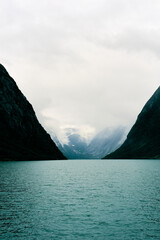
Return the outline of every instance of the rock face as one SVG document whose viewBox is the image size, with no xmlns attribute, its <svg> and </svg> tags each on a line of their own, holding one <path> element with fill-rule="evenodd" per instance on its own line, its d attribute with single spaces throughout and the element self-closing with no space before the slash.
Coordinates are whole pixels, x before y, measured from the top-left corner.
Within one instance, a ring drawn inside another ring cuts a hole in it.
<svg viewBox="0 0 160 240">
<path fill-rule="evenodd" d="M 139 115 L 136 122 L 130 131 L 128 135 L 126 140 L 120 148 L 114 152 L 106 156 L 105 158 L 110 159 L 160 159 L 160 86 L 146 104 Z"/>
<path fill-rule="evenodd" d="M 63 155 L 59 150 L 51 139 L 49 135 L 43 128 L 38 121 L 34 111 L 31 105 L 24 96 L 18 88 L 15 82 L 9 75 L 4 67 L 0 63 L 0 160 L 33 160 L 56 159 L 66 159 Z"/>
</svg>

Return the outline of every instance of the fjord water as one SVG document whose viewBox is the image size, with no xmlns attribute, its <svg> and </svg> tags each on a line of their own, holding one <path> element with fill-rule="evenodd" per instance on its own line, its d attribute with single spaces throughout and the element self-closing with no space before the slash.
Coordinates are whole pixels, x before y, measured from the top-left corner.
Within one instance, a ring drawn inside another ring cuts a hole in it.
<svg viewBox="0 0 160 240">
<path fill-rule="evenodd" d="M 40 161 L 8 162 L 0 162 L 0 239 L 20 239 L 39 240 L 50 239 L 57 240 L 62 239 L 69 240 L 80 239 L 87 240 L 91 239 L 100 240 L 119 240 L 160 239 L 160 161 L 155 160 L 74 160 L 70 161 Z"/>
</svg>

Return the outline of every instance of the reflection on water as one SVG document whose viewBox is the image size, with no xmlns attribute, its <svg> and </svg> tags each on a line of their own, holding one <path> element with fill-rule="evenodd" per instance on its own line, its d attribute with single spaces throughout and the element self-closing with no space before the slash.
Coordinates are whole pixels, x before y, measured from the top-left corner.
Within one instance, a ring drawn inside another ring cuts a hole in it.
<svg viewBox="0 0 160 240">
<path fill-rule="evenodd" d="M 75 161 L 70 161 L 6 162 L 0 162 L 0 239 L 36 239 L 40 240 L 45 239 L 89 239 L 125 240 L 136 239 L 160 239 L 160 161 L 156 160 L 107 160 Z"/>
</svg>

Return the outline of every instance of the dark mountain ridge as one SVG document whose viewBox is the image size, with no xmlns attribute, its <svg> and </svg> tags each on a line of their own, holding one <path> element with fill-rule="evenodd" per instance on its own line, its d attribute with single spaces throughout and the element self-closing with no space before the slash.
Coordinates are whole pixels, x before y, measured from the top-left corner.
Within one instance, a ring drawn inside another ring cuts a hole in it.
<svg viewBox="0 0 160 240">
<path fill-rule="evenodd" d="M 123 143 L 121 147 L 114 152 L 106 156 L 105 158 L 110 159 L 160 159 L 160 87 L 159 87 L 145 105 L 142 110 L 140 114 L 139 114 L 136 122 L 130 131 L 125 142 Z"/>
<path fill-rule="evenodd" d="M 57 147 L 50 137 L 48 133 L 46 132 L 38 121 L 32 106 L 21 92 L 17 86 L 15 82 L 9 75 L 5 68 L 0 64 L 0 160 L 33 160 L 56 159 L 66 159 Z"/>
</svg>

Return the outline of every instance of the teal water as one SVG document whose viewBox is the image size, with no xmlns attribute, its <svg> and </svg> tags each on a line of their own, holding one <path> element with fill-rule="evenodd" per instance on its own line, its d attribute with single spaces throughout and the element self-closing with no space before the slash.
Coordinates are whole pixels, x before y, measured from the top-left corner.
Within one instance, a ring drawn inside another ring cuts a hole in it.
<svg viewBox="0 0 160 240">
<path fill-rule="evenodd" d="M 0 239 L 13 239 L 46 240 L 50 239 L 57 240 L 61 239 L 68 240 L 88 240 L 92 239 L 99 240 L 139 240 L 160 239 L 160 161 L 156 160 L 91 160 L 87 161 L 81 160 L 64 161 L 0 162 Z"/>
</svg>

